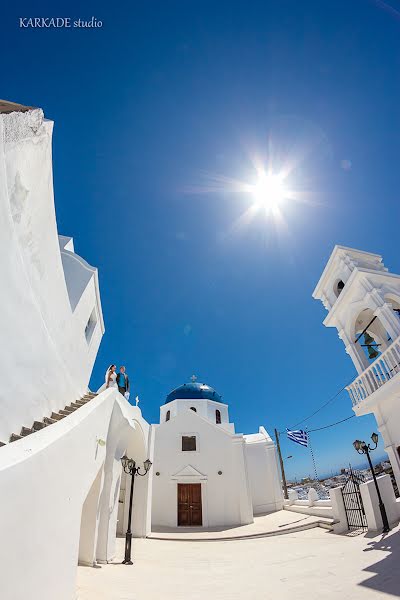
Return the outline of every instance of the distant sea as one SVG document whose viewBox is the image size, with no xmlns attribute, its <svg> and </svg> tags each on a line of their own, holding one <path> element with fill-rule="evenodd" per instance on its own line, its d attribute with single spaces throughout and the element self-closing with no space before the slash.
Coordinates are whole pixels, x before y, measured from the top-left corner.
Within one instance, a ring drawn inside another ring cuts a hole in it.
<svg viewBox="0 0 400 600">
<path fill-rule="evenodd" d="M 372 462 L 374 466 L 379 463 L 389 460 L 388 455 L 386 453 L 382 455 L 374 457 L 371 455 Z M 340 474 L 340 471 L 336 472 L 331 470 L 330 472 L 318 473 L 319 479 L 325 479 L 333 477 Z M 366 461 L 356 465 L 351 466 L 356 470 L 368 469 L 369 467 L 368 462 Z M 348 468 L 349 465 L 344 465 L 343 468 Z"/>
</svg>

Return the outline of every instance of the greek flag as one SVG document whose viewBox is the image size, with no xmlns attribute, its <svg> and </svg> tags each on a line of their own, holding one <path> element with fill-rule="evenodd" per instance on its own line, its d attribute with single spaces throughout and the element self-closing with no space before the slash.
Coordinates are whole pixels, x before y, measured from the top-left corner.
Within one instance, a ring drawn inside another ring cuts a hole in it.
<svg viewBox="0 0 400 600">
<path fill-rule="evenodd" d="M 308 446 L 308 435 L 306 431 L 302 430 L 292 430 L 286 429 L 287 433 L 287 437 L 294 442 L 306 447 Z"/>
</svg>

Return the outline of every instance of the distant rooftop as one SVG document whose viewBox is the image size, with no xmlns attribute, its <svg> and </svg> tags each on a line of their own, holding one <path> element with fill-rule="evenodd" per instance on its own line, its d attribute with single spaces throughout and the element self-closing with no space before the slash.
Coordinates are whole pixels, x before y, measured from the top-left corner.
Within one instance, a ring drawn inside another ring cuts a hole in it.
<svg viewBox="0 0 400 600">
<path fill-rule="evenodd" d="M 30 110 L 34 109 L 34 107 L 22 105 L 17 103 L 11 102 L 4 100 L 0 100 L 0 114 L 5 114 L 15 112 L 26 112 Z"/>
</svg>

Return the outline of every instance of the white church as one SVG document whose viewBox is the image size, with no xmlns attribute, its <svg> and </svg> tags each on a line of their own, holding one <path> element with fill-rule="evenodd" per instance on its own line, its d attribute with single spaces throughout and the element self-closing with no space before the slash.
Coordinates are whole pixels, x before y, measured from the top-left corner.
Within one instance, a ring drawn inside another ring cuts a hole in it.
<svg viewBox="0 0 400 600">
<path fill-rule="evenodd" d="M 236 433 L 234 423 L 230 422 L 228 406 L 214 389 L 206 384 L 197 382 L 194 375 L 191 381 L 180 386 L 169 393 L 164 404 L 160 409 L 160 424 L 152 426 L 154 433 L 152 524 L 153 529 L 163 527 L 209 527 L 243 525 L 253 522 L 253 515 L 279 510 L 284 506 L 275 446 L 264 427 L 260 427 L 258 433 L 247 435 Z"/>
</svg>

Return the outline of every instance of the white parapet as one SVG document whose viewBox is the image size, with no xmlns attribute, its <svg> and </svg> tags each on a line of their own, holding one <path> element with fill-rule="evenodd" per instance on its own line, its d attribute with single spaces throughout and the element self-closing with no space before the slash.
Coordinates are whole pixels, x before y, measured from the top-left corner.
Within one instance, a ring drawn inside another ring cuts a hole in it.
<svg viewBox="0 0 400 600">
<path fill-rule="evenodd" d="M 400 371 L 400 335 L 377 359 L 354 380 L 347 388 L 352 401 L 353 407 L 357 406 L 389 381 L 393 379 Z"/>
<path fill-rule="evenodd" d="M 383 525 L 380 511 L 378 498 L 374 482 L 375 481 L 371 480 L 360 485 L 360 491 L 368 526 L 368 530 L 373 531 L 377 531 L 382 530 Z M 379 488 L 390 526 L 398 522 L 400 517 L 398 504 L 396 500 L 391 479 L 389 475 L 384 475 L 376 478 Z"/>
</svg>

